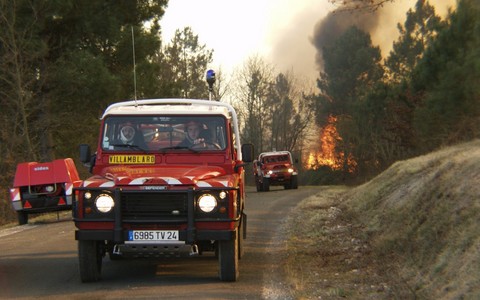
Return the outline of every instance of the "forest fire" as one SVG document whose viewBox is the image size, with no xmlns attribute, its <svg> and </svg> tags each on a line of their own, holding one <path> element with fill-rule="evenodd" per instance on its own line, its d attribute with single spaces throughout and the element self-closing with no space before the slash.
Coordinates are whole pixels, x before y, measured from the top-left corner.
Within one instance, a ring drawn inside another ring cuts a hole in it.
<svg viewBox="0 0 480 300">
<path fill-rule="evenodd" d="M 337 117 L 330 115 L 326 126 L 322 128 L 319 140 L 318 141 L 318 146 L 319 150 L 311 150 L 303 166 L 307 169 L 316 170 L 324 166 L 330 167 L 333 170 L 339 170 L 343 169 L 345 163 L 347 164 L 349 173 L 355 172 L 356 162 L 350 154 L 345 162 L 345 156 L 344 151 L 338 151 L 337 146 L 339 141 L 343 141 L 338 132 L 336 126 Z"/>
</svg>

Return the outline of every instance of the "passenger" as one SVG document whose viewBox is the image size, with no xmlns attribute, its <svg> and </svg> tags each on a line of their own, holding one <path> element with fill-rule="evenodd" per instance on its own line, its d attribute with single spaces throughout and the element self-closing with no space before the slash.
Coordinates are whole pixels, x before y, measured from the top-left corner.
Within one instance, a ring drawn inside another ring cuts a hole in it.
<svg viewBox="0 0 480 300">
<path fill-rule="evenodd" d="M 200 134 L 203 129 L 203 127 L 201 123 L 194 121 L 189 121 L 185 126 L 185 138 L 182 142 L 177 145 L 179 147 L 191 147 L 195 145 L 200 144 L 205 142 L 205 139 L 200 137 Z"/>
</svg>

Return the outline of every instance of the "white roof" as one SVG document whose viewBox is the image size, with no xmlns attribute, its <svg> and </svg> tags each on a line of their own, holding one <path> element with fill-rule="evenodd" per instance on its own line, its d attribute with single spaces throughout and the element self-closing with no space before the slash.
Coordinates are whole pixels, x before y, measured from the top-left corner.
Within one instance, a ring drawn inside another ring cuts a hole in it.
<svg viewBox="0 0 480 300">
<path fill-rule="evenodd" d="M 273 151 L 271 152 L 264 152 L 260 154 L 259 155 L 259 160 L 262 157 L 266 156 L 283 155 L 287 154 L 288 155 L 291 157 L 291 153 L 288 151 Z"/>
<path fill-rule="evenodd" d="M 216 115 L 220 114 L 228 118 L 235 116 L 236 118 L 236 114 L 232 106 L 226 103 L 214 101 L 190 99 L 145 99 L 147 100 L 128 101 L 111 104 L 105 111 L 102 117 L 102 119 L 109 115 L 152 115 L 159 114 L 200 115 Z"/>
<path fill-rule="evenodd" d="M 288 151 L 273 151 L 269 152 L 264 152 L 260 153 L 258 157 L 258 161 L 260 161 L 262 158 L 270 156 L 287 155 L 289 156 L 290 160 L 290 161 L 294 161 L 293 160 L 291 153 Z"/>
</svg>

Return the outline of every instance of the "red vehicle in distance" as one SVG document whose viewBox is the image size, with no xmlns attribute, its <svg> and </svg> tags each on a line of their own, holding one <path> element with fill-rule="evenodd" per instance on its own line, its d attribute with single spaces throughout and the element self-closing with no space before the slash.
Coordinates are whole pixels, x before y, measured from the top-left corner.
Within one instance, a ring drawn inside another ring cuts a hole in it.
<svg viewBox="0 0 480 300">
<path fill-rule="evenodd" d="M 253 163 L 253 171 L 255 178 L 257 192 L 270 191 L 270 186 L 284 186 L 285 189 L 298 189 L 298 172 L 293 162 L 291 153 L 288 151 L 275 151 L 271 152 L 262 152 Z"/>
</svg>

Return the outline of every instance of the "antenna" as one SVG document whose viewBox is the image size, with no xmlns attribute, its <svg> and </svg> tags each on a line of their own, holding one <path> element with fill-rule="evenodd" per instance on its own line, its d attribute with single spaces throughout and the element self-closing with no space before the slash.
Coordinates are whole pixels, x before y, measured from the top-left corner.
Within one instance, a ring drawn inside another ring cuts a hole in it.
<svg viewBox="0 0 480 300">
<path fill-rule="evenodd" d="M 134 84 L 134 97 L 135 103 L 137 100 L 137 95 L 136 78 L 136 70 L 135 53 L 135 46 L 134 33 L 133 26 L 131 27 L 132 35 L 132 39 L 133 57 L 133 66 Z"/>
</svg>

